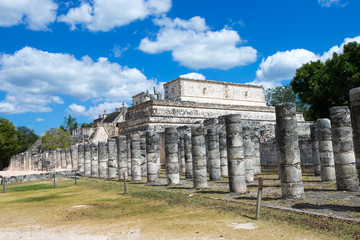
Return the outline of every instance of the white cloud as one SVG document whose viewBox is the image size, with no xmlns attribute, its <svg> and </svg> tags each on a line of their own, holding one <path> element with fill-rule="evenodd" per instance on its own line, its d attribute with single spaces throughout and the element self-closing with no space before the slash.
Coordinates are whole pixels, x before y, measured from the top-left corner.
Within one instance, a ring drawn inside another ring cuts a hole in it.
<svg viewBox="0 0 360 240">
<path fill-rule="evenodd" d="M 195 69 L 212 68 L 223 69 L 225 70 L 234 67 L 249 64 L 257 60 L 257 52 L 254 48 L 247 46 L 237 46 L 244 42 L 236 31 L 227 29 L 223 29 L 219 31 L 210 31 L 203 18 L 197 16 L 188 20 L 178 19 L 180 18 L 172 19 L 165 17 L 154 20 L 155 25 L 161 26 L 155 40 L 147 38 L 142 39 L 140 44 L 139 49 L 147 53 L 154 54 L 160 53 L 166 51 L 171 51 L 174 60 L 185 66 Z"/>
<path fill-rule="evenodd" d="M 194 72 L 186 74 L 185 74 L 178 76 L 181 78 L 189 79 L 204 80 L 206 79 L 204 75 L 203 75 L 199 73 Z"/>
<path fill-rule="evenodd" d="M 283 81 L 292 79 L 296 73 L 296 69 L 300 67 L 305 63 L 312 61 L 320 60 L 324 62 L 328 59 L 332 57 L 333 53 L 337 53 L 339 54 L 343 53 L 343 48 L 347 43 L 355 41 L 360 43 L 360 36 L 352 38 L 346 38 L 340 46 L 335 46 L 331 47 L 329 51 L 323 53 L 322 55 L 316 54 L 310 51 L 303 49 L 295 49 L 288 51 L 282 52 L 278 52 L 275 54 L 263 59 L 256 73 L 256 79 L 248 84 L 262 85 L 266 88 L 270 88 L 274 87 L 278 85 Z"/>
<path fill-rule="evenodd" d="M 58 6 L 53 0 L 0 0 L 0 26 L 7 27 L 13 26 L 21 24 L 25 24 L 29 29 L 38 31 L 41 30 L 48 30 L 48 25 L 56 20 L 56 13 Z"/>
<path fill-rule="evenodd" d="M 346 6 L 349 3 L 347 2 L 340 4 L 342 1 L 340 0 L 318 0 L 318 5 L 319 3 L 322 7 L 326 7 L 328 8 L 335 5 L 337 6 L 340 5 L 342 7 Z"/>
<path fill-rule="evenodd" d="M 116 44 L 112 50 L 113 56 L 118 58 L 121 57 L 124 52 L 127 51 L 129 46 L 130 46 L 129 44 L 125 47 L 120 47 L 120 46 Z"/>
<path fill-rule="evenodd" d="M 94 101 L 125 101 L 130 100 L 132 96 L 147 89 L 151 90 L 153 86 L 158 86 L 155 80 L 148 80 L 145 75 L 136 68 L 123 67 L 116 63 L 111 63 L 105 58 L 100 58 L 94 62 L 90 57 L 86 56 L 79 60 L 69 54 L 44 52 L 30 47 L 26 47 L 12 54 L 4 54 L 0 55 L 0 91 L 6 91 L 6 98 L 0 101 L 0 112 L 9 114 L 31 112 L 48 112 L 52 111 L 51 105 L 56 104 L 63 104 L 64 102 L 58 95 L 71 97 L 83 101 L 91 100 Z"/>
<path fill-rule="evenodd" d="M 122 102 L 105 102 L 103 103 L 96 105 L 98 106 L 93 106 L 87 109 L 86 108 L 85 106 L 76 104 L 75 103 L 71 104 L 67 110 L 70 114 L 78 116 L 86 116 L 90 119 L 92 120 L 98 118 L 98 114 L 103 114 L 105 110 L 108 113 L 114 112 L 115 108 L 119 108 L 122 106 Z"/>
<path fill-rule="evenodd" d="M 41 118 L 37 118 L 36 121 L 38 122 L 42 122 L 46 120 L 42 118 Z"/>
<path fill-rule="evenodd" d="M 76 29 L 76 25 L 81 24 L 91 31 L 109 31 L 113 28 L 126 25 L 134 21 L 143 19 L 151 15 L 157 16 L 165 13 L 169 11 L 172 5 L 171 0 L 98 0 L 94 0 L 89 2 L 83 1 L 79 7 L 71 8 L 66 15 L 59 16 L 58 21 L 60 22 L 64 22 L 70 25 L 72 30 Z"/>
</svg>

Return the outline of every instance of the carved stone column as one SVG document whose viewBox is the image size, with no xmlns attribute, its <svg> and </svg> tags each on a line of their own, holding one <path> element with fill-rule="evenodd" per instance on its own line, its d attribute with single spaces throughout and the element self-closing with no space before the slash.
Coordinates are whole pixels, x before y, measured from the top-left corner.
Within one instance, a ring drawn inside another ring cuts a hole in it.
<svg viewBox="0 0 360 240">
<path fill-rule="evenodd" d="M 99 157 L 98 148 L 98 144 L 96 143 L 91 143 L 90 146 L 90 176 L 98 178 L 99 176 L 99 164 L 98 155 Z M 87 171 L 86 153 L 86 144 L 85 147 L 85 171 Z"/>
<path fill-rule="evenodd" d="M 219 134 L 217 129 L 215 128 L 211 128 L 207 130 L 208 142 L 208 149 L 209 169 L 209 177 L 210 181 L 220 181 L 221 179 L 221 171 L 220 166 L 221 166 L 220 162 L 219 141 Z"/>
<path fill-rule="evenodd" d="M 79 144 L 78 147 L 78 161 L 79 171 L 80 173 L 84 173 L 84 156 L 85 158 L 84 153 L 84 144 Z"/>
<path fill-rule="evenodd" d="M 66 169 L 67 167 L 66 154 L 65 149 L 61 149 L 60 152 L 61 150 L 61 167 L 62 169 Z"/>
<path fill-rule="evenodd" d="M 353 191 L 357 191 L 359 189 L 359 185 L 357 177 L 356 167 L 356 163 L 353 145 L 353 139 L 350 112 L 349 108 L 346 106 L 342 106 L 338 107 L 333 107 L 329 109 L 332 128 L 331 127 L 333 149 L 334 151 L 334 156 L 337 190 Z"/>
<path fill-rule="evenodd" d="M 260 130 L 258 126 L 254 126 L 254 127 L 250 133 L 251 133 L 251 137 L 253 154 L 254 174 L 254 176 L 255 176 L 260 173 L 261 173 L 261 169 L 260 150 Z"/>
<path fill-rule="evenodd" d="M 331 181 L 336 179 L 335 174 L 335 166 L 333 152 L 331 133 L 331 124 L 329 119 L 324 118 L 322 119 L 318 119 L 317 121 L 318 137 L 319 153 L 321 168 L 321 180 L 324 181 Z"/>
<path fill-rule="evenodd" d="M 72 164 L 73 168 L 71 169 L 78 170 L 78 146 L 76 145 L 72 145 L 70 146 L 71 154 Z"/>
<path fill-rule="evenodd" d="M 179 139 L 178 145 L 179 153 L 179 157 L 180 173 L 181 175 L 185 175 L 186 174 L 186 170 L 185 155 L 185 149 L 184 134 L 180 134 Z"/>
<path fill-rule="evenodd" d="M 144 136 L 145 137 L 140 137 L 140 141 L 141 157 L 141 176 L 146 177 L 147 175 L 147 171 L 146 154 L 146 137 Z"/>
<path fill-rule="evenodd" d="M 228 177 L 228 163 L 227 154 L 226 137 L 226 131 L 222 130 L 220 130 L 219 133 L 219 144 L 220 156 L 221 168 L 220 166 L 221 172 L 221 176 L 224 177 Z"/>
<path fill-rule="evenodd" d="M 193 177 L 193 166 L 192 149 L 191 136 L 191 132 L 186 132 L 184 135 L 184 140 L 185 158 L 185 166 L 186 164 L 185 171 L 185 178 L 188 179 L 192 179 Z"/>
<path fill-rule="evenodd" d="M 141 181 L 141 168 L 140 163 L 141 159 L 140 140 L 140 135 L 138 134 L 132 134 L 131 137 L 131 180 L 134 181 Z"/>
<path fill-rule="evenodd" d="M 282 196 L 285 198 L 304 198 L 304 189 L 302 180 L 302 176 L 300 158 L 300 153 L 298 139 L 298 134 L 296 114 L 296 108 L 294 103 L 284 103 L 282 104 L 276 105 L 275 109 L 276 111 L 276 140 L 278 152 L 277 153 L 279 164 L 281 185 L 282 191 Z"/>
<path fill-rule="evenodd" d="M 66 158 L 66 169 L 72 169 L 72 164 L 71 155 L 70 148 L 66 148 L 65 150 Z"/>
<path fill-rule="evenodd" d="M 225 116 L 226 129 L 227 147 L 228 164 L 228 168 L 229 182 L 230 192 L 237 193 L 245 193 L 247 188 L 246 186 L 245 171 L 244 155 L 243 142 L 242 132 L 241 115 L 237 114 L 233 114 Z"/>
<path fill-rule="evenodd" d="M 243 127 L 243 131 L 244 151 L 244 157 L 245 169 L 245 173 L 246 183 L 252 183 L 254 180 L 254 166 L 253 155 L 251 138 L 250 131 L 250 127 L 248 124 L 244 124 Z"/>
<path fill-rule="evenodd" d="M 354 150 L 356 159 L 358 175 L 359 181 L 360 179 L 360 87 L 358 87 L 350 90 L 350 96 L 351 114 L 352 120 L 353 134 Z"/>
<path fill-rule="evenodd" d="M 99 141 L 98 144 L 98 162 L 99 178 L 106 179 L 108 179 L 109 175 L 109 171 L 108 166 L 109 168 L 108 161 L 108 155 L 107 142 L 103 141 Z"/>
<path fill-rule="evenodd" d="M 168 127 L 170 128 L 165 128 L 165 165 L 168 185 L 172 185 L 179 184 L 180 182 L 179 170 L 178 151 L 178 138 L 177 129 L 174 127 Z"/>
<path fill-rule="evenodd" d="M 317 125 L 313 124 L 310 127 L 311 133 L 312 151 L 313 168 L 315 177 L 316 176 L 320 176 L 321 174 L 321 168 L 319 151 L 318 134 L 318 132 Z"/>
<path fill-rule="evenodd" d="M 61 153 L 60 149 L 56 149 L 56 163 L 55 165 L 57 169 L 60 169 L 61 167 Z"/>
<path fill-rule="evenodd" d="M 108 178 L 111 179 L 119 179 L 118 172 L 117 155 L 116 140 L 114 139 L 108 139 L 107 142 L 108 163 Z"/>
<path fill-rule="evenodd" d="M 131 176 L 131 139 L 129 138 L 127 138 L 126 143 L 126 148 L 127 162 L 127 166 L 128 176 Z"/>
<path fill-rule="evenodd" d="M 84 175 L 88 177 L 89 177 L 93 174 L 91 174 L 92 170 L 91 157 L 91 149 L 90 144 L 85 144 L 84 147 Z M 97 154 L 97 148 L 95 143 L 96 151 L 96 156 Z"/>
<path fill-rule="evenodd" d="M 193 168 L 193 180 L 194 188 L 197 189 L 206 188 L 208 187 L 207 178 L 207 171 L 206 148 L 206 143 L 205 139 L 206 133 L 206 129 L 202 126 L 193 126 L 191 129 L 192 148 Z"/>
<path fill-rule="evenodd" d="M 146 146 L 147 166 L 147 182 L 149 183 L 153 183 L 157 181 L 158 181 L 158 166 L 159 168 L 158 161 L 159 154 L 158 156 L 159 142 L 159 134 L 153 131 L 147 131 L 146 134 L 146 140 L 147 148 Z"/>
<path fill-rule="evenodd" d="M 119 135 L 117 138 L 117 158 L 118 164 L 119 178 L 120 180 L 124 180 L 124 173 L 125 175 L 126 180 L 128 176 L 127 166 L 128 168 L 127 161 L 127 141 L 126 136 L 122 135 Z"/>
</svg>

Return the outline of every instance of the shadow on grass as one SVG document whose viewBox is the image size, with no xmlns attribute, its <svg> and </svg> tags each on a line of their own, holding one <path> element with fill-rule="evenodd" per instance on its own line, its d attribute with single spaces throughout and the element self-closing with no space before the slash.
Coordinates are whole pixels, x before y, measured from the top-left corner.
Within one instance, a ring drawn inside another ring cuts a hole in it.
<svg viewBox="0 0 360 240">
<path fill-rule="evenodd" d="M 10 192 L 21 192 L 30 191 L 39 190 L 52 189 L 54 188 L 53 185 L 45 184 L 33 184 L 35 185 L 21 186 L 15 186 L 8 188 Z M 65 188 L 69 186 L 61 185 L 56 185 L 56 188 Z"/>
<path fill-rule="evenodd" d="M 318 192 L 336 192 L 339 190 L 333 189 L 325 189 L 311 188 L 305 188 L 304 191 L 307 192 L 311 191 Z"/>
<path fill-rule="evenodd" d="M 208 190 L 210 191 L 203 190 L 199 190 L 201 191 L 196 191 L 196 193 L 209 194 L 229 194 L 229 190 L 225 191 L 217 190 L 219 191 L 213 190 Z"/>
<path fill-rule="evenodd" d="M 236 197 L 235 199 L 240 200 L 257 200 L 257 197 L 243 196 L 238 196 L 240 197 Z M 267 201 L 280 200 L 283 198 L 281 197 L 264 197 L 263 196 L 262 201 Z"/>
<path fill-rule="evenodd" d="M 360 207 L 352 206 L 346 206 L 342 205 L 330 204 L 319 205 L 307 203 L 300 203 L 292 205 L 292 208 L 299 209 L 328 209 L 334 211 L 340 211 L 342 212 L 347 211 L 356 212 L 360 212 Z"/>
</svg>

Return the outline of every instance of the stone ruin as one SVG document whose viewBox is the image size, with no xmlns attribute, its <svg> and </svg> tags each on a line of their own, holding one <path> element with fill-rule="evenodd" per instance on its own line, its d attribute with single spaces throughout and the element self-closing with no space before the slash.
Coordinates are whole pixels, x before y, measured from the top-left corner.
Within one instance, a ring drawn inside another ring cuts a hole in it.
<svg viewBox="0 0 360 240">
<path fill-rule="evenodd" d="M 167 183 L 170 187 L 179 184 L 181 175 L 188 179 L 192 179 L 194 189 L 208 188 L 208 181 L 220 181 L 222 177 L 228 177 L 230 193 L 246 193 L 247 184 L 251 184 L 259 172 L 269 170 L 266 165 L 270 162 L 275 164 L 281 182 L 282 196 L 286 198 L 301 198 L 305 195 L 301 175 L 305 165 L 310 165 L 315 175 L 320 175 L 323 181 L 336 180 L 338 190 L 355 191 L 359 189 L 358 175 L 359 171 L 360 107 L 360 88 L 351 89 L 351 114 L 348 107 L 336 107 L 330 109 L 330 119 L 319 119 L 316 124 L 305 122 L 296 111 L 294 104 L 288 103 L 278 105 L 275 109 L 266 106 L 268 113 L 273 113 L 276 124 L 270 121 L 270 117 L 263 121 L 247 119 L 251 113 L 241 114 L 244 106 L 238 105 L 241 111 L 182 125 L 177 123 L 171 126 L 150 127 L 145 130 L 128 132 L 126 128 L 119 128 L 118 136 L 94 143 L 81 143 L 64 150 L 48 151 L 40 153 L 35 151 L 22 153 L 12 157 L 9 170 L 52 171 L 56 169 L 73 169 L 88 177 L 120 180 L 125 178 L 140 182 L 145 175 L 148 184 L 157 183 L 162 165 L 166 169 Z M 140 108 L 146 108 L 150 105 L 154 106 L 164 100 L 149 100 L 127 110 L 126 119 L 128 114 Z M 164 105 L 179 104 L 197 104 L 170 100 Z M 148 127 L 152 121 L 147 119 Z M 124 121 L 117 125 L 128 124 Z"/>
</svg>

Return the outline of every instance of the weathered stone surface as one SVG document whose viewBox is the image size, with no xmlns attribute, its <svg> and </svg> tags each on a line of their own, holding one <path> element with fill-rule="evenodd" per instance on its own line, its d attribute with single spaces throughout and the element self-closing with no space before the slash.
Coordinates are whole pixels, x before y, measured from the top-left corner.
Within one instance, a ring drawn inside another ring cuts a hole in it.
<svg viewBox="0 0 360 240">
<path fill-rule="evenodd" d="M 205 143 L 206 129 L 202 126 L 193 126 L 191 129 L 192 148 L 193 168 L 193 178 L 194 188 L 197 189 L 206 188 L 208 187 L 207 178 L 207 171 L 206 148 L 206 141 Z"/>
<path fill-rule="evenodd" d="M 96 143 L 91 143 L 90 146 L 90 176 L 98 178 L 99 176 L 99 172 L 98 149 L 98 144 Z M 86 177 L 88 173 L 87 158 L 86 160 L 87 155 L 86 154 L 87 147 L 85 144 L 85 175 Z"/>
<path fill-rule="evenodd" d="M 228 164 L 228 168 L 229 182 L 230 192 L 238 193 L 242 193 L 246 192 L 245 166 L 244 159 L 243 139 L 242 135 L 242 131 L 241 116 L 238 114 L 233 114 L 225 116 L 226 130 L 227 148 Z"/>
<path fill-rule="evenodd" d="M 336 179 L 335 172 L 335 167 L 333 151 L 331 133 L 331 124 L 329 119 L 324 118 L 322 119 L 318 119 L 317 121 L 318 137 L 318 145 L 319 155 L 321 167 L 321 177 L 322 181 L 331 181 Z"/>
<path fill-rule="evenodd" d="M 99 141 L 98 144 L 98 156 L 99 174 L 99 178 L 107 179 L 109 177 L 108 160 L 108 155 L 107 142 L 103 141 Z"/>
<path fill-rule="evenodd" d="M 39 159 L 38 152 L 34 150 L 33 152 L 32 150 L 32 157 L 31 155 L 33 165 L 33 169 L 34 171 L 38 171 L 38 163 Z M 16 165 L 16 161 L 17 159 L 15 155 L 14 157 L 14 161 L 13 166 L 15 167 Z M 17 170 L 15 169 L 14 169 L 15 171 Z"/>
<path fill-rule="evenodd" d="M 210 181 L 220 181 L 221 179 L 221 171 L 220 166 L 221 166 L 220 162 L 219 141 L 219 134 L 217 129 L 215 128 L 211 128 L 207 130 L 208 142 L 208 146 L 207 151 L 209 167 L 209 177 Z"/>
<path fill-rule="evenodd" d="M 284 198 L 304 198 L 304 189 L 302 179 L 301 167 L 300 158 L 300 151 L 298 145 L 298 136 L 297 127 L 296 112 L 296 108 L 294 103 L 285 103 L 276 105 L 276 139 L 278 151 L 278 156 L 282 194 Z"/>
<path fill-rule="evenodd" d="M 76 145 L 71 145 L 70 147 L 71 153 L 72 165 L 74 170 L 78 170 L 78 146 Z"/>
<path fill-rule="evenodd" d="M 61 149 L 61 167 L 62 169 L 66 169 L 67 167 L 66 154 L 65 149 Z"/>
<path fill-rule="evenodd" d="M 126 147 L 127 161 L 127 166 L 128 176 L 131 176 L 131 140 L 129 137 L 126 141 L 126 145 L 127 143 Z"/>
<path fill-rule="evenodd" d="M 55 165 L 56 154 L 55 156 L 56 152 L 57 151 L 49 151 L 49 156 L 48 161 L 49 161 L 51 165 Z M 31 163 L 30 166 L 32 165 Z M 31 171 L 31 166 L 30 169 Z"/>
<path fill-rule="evenodd" d="M 251 134 L 251 138 L 253 154 L 253 160 L 254 172 L 254 176 L 255 176 L 260 173 L 261 173 L 261 168 L 260 149 L 260 130 L 258 126 L 254 126 L 250 133 Z"/>
<path fill-rule="evenodd" d="M 243 131 L 244 151 L 244 157 L 245 169 L 245 173 L 246 183 L 252 183 L 254 180 L 254 164 L 253 155 L 251 138 L 250 131 L 250 127 L 248 124 L 244 124 L 243 127 Z"/>
<path fill-rule="evenodd" d="M 181 134 L 179 136 L 178 147 L 179 151 L 178 158 L 179 156 L 180 173 L 181 175 L 185 175 L 186 174 L 186 170 L 185 153 L 185 143 L 184 136 L 185 135 Z"/>
<path fill-rule="evenodd" d="M 359 189 L 359 185 L 357 177 L 356 168 L 356 163 L 355 156 L 353 148 L 353 139 L 351 122 L 350 111 L 347 106 L 342 106 L 340 107 L 333 107 L 329 109 L 331 122 L 332 143 L 333 147 L 334 155 L 335 168 L 337 188 L 339 190 L 351 191 L 355 191 Z"/>
<path fill-rule="evenodd" d="M 192 179 L 193 177 L 193 163 L 192 152 L 191 133 L 191 129 L 189 133 L 188 130 L 184 135 L 184 141 L 185 159 L 185 178 L 188 179 Z"/>
<path fill-rule="evenodd" d="M 117 179 L 119 178 L 118 173 L 118 164 L 117 155 L 116 140 L 114 139 L 108 139 L 107 142 L 108 163 L 108 178 L 111 179 Z"/>
<path fill-rule="evenodd" d="M 317 126 L 318 125 L 314 124 L 310 126 L 311 133 L 312 149 L 313 168 L 315 177 L 316 176 L 320 176 L 321 174 L 321 170 L 320 157 L 319 150 L 318 135 L 318 131 Z"/>
<path fill-rule="evenodd" d="M 158 181 L 159 164 L 159 153 L 158 155 L 159 147 L 159 134 L 153 131 L 147 131 L 146 134 L 146 140 L 147 148 L 146 146 L 147 166 L 147 181 L 148 183 L 152 183 Z"/>
<path fill-rule="evenodd" d="M 352 121 L 353 134 L 354 152 L 355 153 L 357 168 L 359 181 L 360 179 L 360 87 L 358 87 L 350 90 L 349 94 L 350 96 L 351 115 Z"/>
<path fill-rule="evenodd" d="M 91 176 L 92 174 L 92 168 L 91 153 L 91 149 L 90 144 L 85 144 L 84 147 L 84 175 L 87 176 Z M 96 149 L 96 156 L 97 154 L 97 147 Z M 97 145 L 94 142 L 95 146 Z"/>
<path fill-rule="evenodd" d="M 78 169 L 80 173 L 84 173 L 84 156 L 85 158 L 84 153 L 84 144 L 79 144 L 78 147 L 78 163 L 79 169 Z"/>
<path fill-rule="evenodd" d="M 134 181 L 141 181 L 141 165 L 140 167 L 141 161 L 140 139 L 140 135 L 138 134 L 132 134 L 131 137 L 131 180 Z"/>
<path fill-rule="evenodd" d="M 124 180 L 124 173 L 125 175 L 125 179 L 127 179 L 128 175 L 128 169 L 127 171 L 128 166 L 127 161 L 127 141 L 126 136 L 122 135 L 119 135 L 117 138 L 117 158 L 118 164 L 119 178 L 120 180 Z"/>
<path fill-rule="evenodd" d="M 60 169 L 61 167 L 61 153 L 60 149 L 57 149 L 56 152 L 56 164 L 55 165 L 57 169 Z"/>
<path fill-rule="evenodd" d="M 178 153 L 178 135 L 177 130 L 174 126 L 169 128 L 165 128 L 165 165 L 168 185 L 172 185 L 179 184 L 180 182 L 179 168 Z"/>
<path fill-rule="evenodd" d="M 147 175 L 147 171 L 146 154 L 146 137 L 144 136 L 145 137 L 140 137 L 140 141 L 141 157 L 141 175 L 142 177 L 146 177 Z"/>
<path fill-rule="evenodd" d="M 221 176 L 224 177 L 228 177 L 228 163 L 227 154 L 226 137 L 226 131 L 224 130 L 220 130 L 219 133 L 219 149 L 220 153 L 221 171 Z"/>
<path fill-rule="evenodd" d="M 66 169 L 72 169 L 72 165 L 71 154 L 70 148 L 66 148 L 65 150 L 66 158 Z"/>
</svg>

